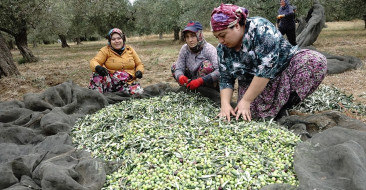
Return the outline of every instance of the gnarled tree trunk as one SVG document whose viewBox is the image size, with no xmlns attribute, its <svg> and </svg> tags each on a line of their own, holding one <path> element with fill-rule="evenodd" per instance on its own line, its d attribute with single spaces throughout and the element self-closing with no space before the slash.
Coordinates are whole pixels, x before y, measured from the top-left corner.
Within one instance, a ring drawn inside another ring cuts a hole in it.
<svg viewBox="0 0 366 190">
<path fill-rule="evenodd" d="M 25 60 L 25 62 L 35 62 L 39 60 L 33 55 L 32 51 L 28 48 L 27 35 L 27 31 L 25 27 L 23 27 L 18 33 L 14 35 L 16 45 L 18 48 L 21 54 Z"/>
<path fill-rule="evenodd" d="M 68 47 L 69 48 L 71 47 L 67 44 L 66 37 L 65 35 L 58 35 L 62 43 L 62 48 Z"/>
<path fill-rule="evenodd" d="M 74 40 L 76 40 L 77 45 L 82 45 L 81 39 L 82 38 L 78 37 Z"/>
<path fill-rule="evenodd" d="M 174 40 L 179 40 L 180 38 L 179 39 L 180 28 L 179 27 L 175 27 L 174 30 Z"/>
<path fill-rule="evenodd" d="M 10 51 L 6 43 L 4 38 L 0 32 L 0 78 L 13 75 L 20 75 L 20 73 L 17 68 L 13 61 L 13 59 Z"/>
<path fill-rule="evenodd" d="M 37 41 L 33 41 L 32 45 L 33 43 L 33 48 L 36 48 L 38 46 Z"/>
<path fill-rule="evenodd" d="M 12 40 L 9 40 L 8 42 L 8 46 L 9 50 L 13 50 L 14 49 L 14 45 Z"/>
<path fill-rule="evenodd" d="M 326 18 L 325 17 L 324 7 L 317 1 L 314 1 L 312 8 L 310 9 L 307 17 L 304 21 L 308 20 L 304 28 L 301 32 L 297 35 L 296 40 L 299 47 L 306 47 L 312 45 L 317 39 L 321 31 L 324 27 Z M 301 26 L 303 23 L 300 22 L 299 26 Z"/>
</svg>

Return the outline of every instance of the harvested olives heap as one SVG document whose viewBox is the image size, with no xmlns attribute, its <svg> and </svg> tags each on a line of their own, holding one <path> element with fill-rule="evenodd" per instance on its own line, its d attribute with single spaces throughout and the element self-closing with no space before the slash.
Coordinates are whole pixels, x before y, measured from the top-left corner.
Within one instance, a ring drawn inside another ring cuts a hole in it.
<svg viewBox="0 0 366 190">
<path fill-rule="evenodd" d="M 351 95 L 347 95 L 343 92 L 333 86 L 329 86 L 321 84 L 317 90 L 298 105 L 294 109 L 301 112 L 306 113 L 313 113 L 321 111 L 332 110 L 336 110 L 341 112 L 344 111 L 351 111 L 357 115 L 366 115 L 366 105 L 361 104 L 356 102 L 354 102 L 354 98 L 352 94 Z"/>
<path fill-rule="evenodd" d="M 93 114 L 78 120 L 72 132 L 74 143 L 81 149 L 90 151 L 94 156 L 105 160 L 121 163 L 116 170 L 108 175 L 104 189 L 223 189 L 258 189 L 269 184 L 276 183 L 298 184 L 293 168 L 293 156 L 295 145 L 301 141 L 297 136 L 283 128 L 271 122 L 248 122 L 244 121 L 228 123 L 215 118 L 220 110 L 208 99 L 196 94 L 178 93 L 170 92 L 163 96 L 146 99 L 134 99 L 109 106 Z"/>
</svg>

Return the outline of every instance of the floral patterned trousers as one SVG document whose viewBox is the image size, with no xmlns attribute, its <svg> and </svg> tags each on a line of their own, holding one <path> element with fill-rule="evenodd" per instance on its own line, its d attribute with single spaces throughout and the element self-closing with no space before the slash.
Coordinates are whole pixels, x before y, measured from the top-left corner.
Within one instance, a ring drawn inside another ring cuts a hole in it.
<svg viewBox="0 0 366 190">
<path fill-rule="evenodd" d="M 304 49 L 297 52 L 292 58 L 288 66 L 280 75 L 273 79 L 271 79 L 263 91 L 251 104 L 251 113 L 253 118 L 260 118 L 275 117 L 283 106 L 286 104 L 289 99 L 291 93 L 296 93 L 301 100 L 302 101 L 316 90 L 321 83 L 325 76 L 327 71 L 327 61 L 325 56 L 318 52 L 312 50 Z M 251 83 L 247 83 L 239 81 L 238 90 L 238 102 L 239 102 Z"/>
<path fill-rule="evenodd" d="M 132 77 L 127 72 L 123 71 L 117 71 L 112 74 L 110 73 L 109 75 L 105 76 L 100 76 L 98 73 L 94 72 L 93 73 L 90 79 L 89 89 L 97 90 L 101 93 L 110 92 L 123 92 L 129 94 L 141 94 L 143 93 L 143 89 L 138 82 L 133 82 L 132 84 L 128 84 L 127 81 Z"/>
</svg>

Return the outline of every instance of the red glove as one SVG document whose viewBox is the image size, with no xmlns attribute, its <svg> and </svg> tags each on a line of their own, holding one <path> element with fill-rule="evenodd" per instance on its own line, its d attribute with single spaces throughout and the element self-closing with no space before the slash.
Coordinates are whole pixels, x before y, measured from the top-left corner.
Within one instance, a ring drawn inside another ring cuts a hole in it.
<svg viewBox="0 0 366 190">
<path fill-rule="evenodd" d="M 197 88 L 203 84 L 204 82 L 202 78 L 197 78 L 199 79 L 192 80 L 189 84 L 188 82 L 187 88 L 190 88 L 188 89 L 193 90 Z"/>
<path fill-rule="evenodd" d="M 184 86 L 184 85 L 188 83 L 188 79 L 185 75 L 181 75 L 179 78 L 179 80 L 178 80 L 180 85 Z"/>
</svg>

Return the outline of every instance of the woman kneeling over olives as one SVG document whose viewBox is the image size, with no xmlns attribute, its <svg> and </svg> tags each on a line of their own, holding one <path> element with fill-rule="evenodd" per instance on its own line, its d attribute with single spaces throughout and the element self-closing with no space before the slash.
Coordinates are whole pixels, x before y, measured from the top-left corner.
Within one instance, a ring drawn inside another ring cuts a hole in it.
<svg viewBox="0 0 366 190">
<path fill-rule="evenodd" d="M 277 119 L 284 115 L 287 111 L 286 110 L 299 103 L 316 90 L 325 76 L 327 69 L 327 61 L 324 55 L 312 50 L 304 49 L 300 49 L 296 46 L 292 46 L 281 34 L 279 30 L 268 20 L 260 17 L 248 17 L 248 10 L 239 6 L 228 4 L 220 4 L 222 5 L 214 9 L 211 15 L 211 25 L 213 33 L 220 43 L 217 48 L 219 62 L 220 76 L 220 88 L 221 104 L 220 117 L 225 117 L 229 122 L 231 115 L 235 116 L 238 120 L 241 115 L 244 120 L 250 120 L 253 118 L 273 118 Z M 233 92 L 234 84 L 236 79 L 238 79 L 238 103 L 234 110 L 230 103 Z"/>
<path fill-rule="evenodd" d="M 195 21 L 190 21 L 185 27 L 183 31 L 184 39 L 186 43 L 181 48 L 178 56 L 178 60 L 172 65 L 171 69 L 173 76 L 178 82 L 182 86 L 186 86 L 189 90 L 194 90 L 200 87 L 200 86 L 204 86 L 219 90 L 218 85 L 219 72 L 218 68 L 217 55 L 216 48 L 205 40 L 202 33 L 203 27 L 199 22 Z"/>
<path fill-rule="evenodd" d="M 129 94 L 143 94 L 143 89 L 140 85 L 136 80 L 138 78 L 142 78 L 144 70 L 144 66 L 141 61 L 139 57 L 133 48 L 125 44 L 126 40 L 125 36 L 121 30 L 117 28 L 112 28 L 108 33 L 107 37 L 108 41 L 108 45 L 101 48 L 97 54 L 90 62 L 90 67 L 93 72 L 90 82 L 89 88 L 92 89 L 97 90 L 102 93 L 109 92 L 123 92 Z"/>
</svg>

